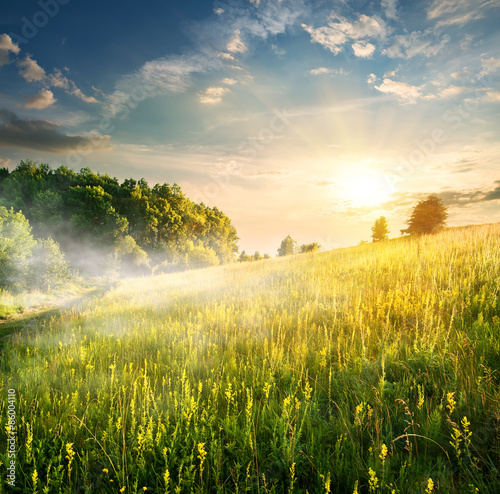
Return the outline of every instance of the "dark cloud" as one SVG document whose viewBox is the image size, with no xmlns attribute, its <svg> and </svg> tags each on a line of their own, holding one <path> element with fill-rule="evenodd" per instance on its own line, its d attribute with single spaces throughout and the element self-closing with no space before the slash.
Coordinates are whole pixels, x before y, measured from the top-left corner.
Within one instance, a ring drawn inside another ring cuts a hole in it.
<svg viewBox="0 0 500 494">
<path fill-rule="evenodd" d="M 3 109 L 0 112 L 0 145 L 8 147 L 25 148 L 48 152 L 61 154 L 67 152 L 73 152 L 79 148 L 89 151 L 95 151 L 102 150 L 108 142 L 108 137 L 101 137 L 91 140 L 82 136 L 72 136 L 62 133 L 57 125 L 45 120 L 19 119 L 13 112 Z"/>
<path fill-rule="evenodd" d="M 489 201 L 496 200 L 500 199 L 500 181 L 497 181 L 494 183 L 498 185 L 492 190 L 487 193 L 484 198 L 483 201 Z"/>
</svg>

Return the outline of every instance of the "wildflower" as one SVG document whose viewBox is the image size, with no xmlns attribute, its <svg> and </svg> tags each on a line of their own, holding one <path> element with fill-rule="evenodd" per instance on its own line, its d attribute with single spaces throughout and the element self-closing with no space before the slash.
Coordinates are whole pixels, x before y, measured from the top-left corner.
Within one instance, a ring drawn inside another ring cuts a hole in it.
<svg viewBox="0 0 500 494">
<path fill-rule="evenodd" d="M 383 443 L 381 447 L 381 452 L 379 456 L 384 464 L 387 456 L 388 450 L 387 446 Z"/>
<path fill-rule="evenodd" d="M 109 472 L 107 468 L 104 468 L 103 471 L 105 474 L 109 474 L 107 473 Z"/>
<path fill-rule="evenodd" d="M 425 494 L 431 494 L 434 488 L 434 483 L 432 479 L 433 478 L 429 478 L 428 480 L 428 484 L 425 492 L 427 493 Z"/>
<path fill-rule="evenodd" d="M 452 414 L 455 408 L 456 402 L 454 399 L 454 392 L 450 392 L 448 393 L 447 394 L 447 399 L 448 405 L 447 403 L 446 407 L 449 411 L 450 414 Z"/>
<path fill-rule="evenodd" d="M 370 477 L 369 480 L 369 488 L 370 492 L 374 492 L 378 487 L 378 479 L 376 475 L 376 472 L 369 468 L 369 472 L 368 472 Z"/>
</svg>

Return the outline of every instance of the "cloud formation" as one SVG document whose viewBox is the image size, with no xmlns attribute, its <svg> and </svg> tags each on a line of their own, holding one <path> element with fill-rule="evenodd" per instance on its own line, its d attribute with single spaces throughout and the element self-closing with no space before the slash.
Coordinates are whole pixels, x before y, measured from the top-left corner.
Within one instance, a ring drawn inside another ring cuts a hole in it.
<svg viewBox="0 0 500 494">
<path fill-rule="evenodd" d="M 45 80 L 47 76 L 44 69 L 38 65 L 36 61 L 31 58 L 29 54 L 25 56 L 24 60 L 18 61 L 17 65 L 18 65 L 20 75 L 29 83 L 36 82 L 40 82 Z"/>
<path fill-rule="evenodd" d="M 203 93 L 199 93 L 199 99 L 201 103 L 208 104 L 216 104 L 221 102 L 223 95 L 230 91 L 228 88 L 222 87 L 208 87 Z"/>
<path fill-rule="evenodd" d="M 355 56 L 359 58 L 371 58 L 375 50 L 375 46 L 373 44 L 366 42 L 357 42 L 352 44 L 352 46 Z"/>
<path fill-rule="evenodd" d="M 13 42 L 11 38 L 6 34 L 0 34 L 0 67 L 9 63 L 10 64 L 9 53 L 19 54 L 20 50 L 19 46 Z"/>
<path fill-rule="evenodd" d="M 51 91 L 43 88 L 40 92 L 34 95 L 28 96 L 25 97 L 25 108 L 30 109 L 44 109 L 49 107 L 53 105 L 57 101 L 54 97 L 54 95 Z"/>
<path fill-rule="evenodd" d="M 427 18 L 430 20 L 437 20 L 436 25 L 437 28 L 445 26 L 456 25 L 462 26 L 472 21 L 484 18 L 487 10 L 494 8 L 499 6 L 497 2 L 490 0 L 434 0 L 427 10 Z"/>
<path fill-rule="evenodd" d="M 416 56 L 422 56 L 426 59 L 436 55 L 449 42 L 450 38 L 448 35 L 444 35 L 437 43 L 434 34 L 430 29 L 424 32 L 418 31 L 414 31 L 408 34 L 393 36 L 392 45 L 381 52 L 390 58 L 402 58 L 408 60 Z"/>
<path fill-rule="evenodd" d="M 4 109 L 0 111 L 0 145 L 8 147 L 16 147 L 24 149 L 31 149 L 53 153 L 60 154 L 73 151 L 79 148 L 83 148 L 89 151 L 101 151 L 110 149 L 109 140 L 109 136 L 104 136 L 96 137 L 91 139 L 80 135 L 70 136 L 60 131 L 58 126 L 46 120 L 19 119 L 13 112 Z"/>
<path fill-rule="evenodd" d="M 368 16 L 364 14 L 360 15 L 356 21 L 350 22 L 346 18 L 332 13 L 327 26 L 316 28 L 306 24 L 302 24 L 302 28 L 311 35 L 311 39 L 313 43 L 318 43 L 336 55 L 342 51 L 345 44 L 351 40 L 375 39 L 373 38 L 383 39 L 387 36 L 388 31 L 384 21 L 377 16 Z"/>
<path fill-rule="evenodd" d="M 374 87 L 381 92 L 387 94 L 393 94 L 397 96 L 401 101 L 408 103 L 415 103 L 417 99 L 421 97 L 420 88 L 410 85 L 406 83 L 392 80 L 388 78 L 384 78 L 382 84 Z"/>
<path fill-rule="evenodd" d="M 232 53 L 243 53 L 247 51 L 247 47 L 244 43 L 241 38 L 241 33 L 239 29 L 235 29 L 233 36 L 227 44 L 226 47 L 227 51 L 231 52 Z"/>
</svg>

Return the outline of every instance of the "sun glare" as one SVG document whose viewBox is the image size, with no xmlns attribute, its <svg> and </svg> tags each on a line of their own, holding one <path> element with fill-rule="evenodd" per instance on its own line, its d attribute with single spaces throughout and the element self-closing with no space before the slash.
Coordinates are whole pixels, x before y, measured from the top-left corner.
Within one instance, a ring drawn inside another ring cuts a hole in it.
<svg viewBox="0 0 500 494">
<path fill-rule="evenodd" d="M 347 202 L 352 206 L 357 207 L 375 207 L 389 200 L 390 196 L 387 184 L 381 174 L 371 169 L 363 168 L 348 173 L 341 177 L 339 181 L 340 194 L 343 200 Z"/>
</svg>

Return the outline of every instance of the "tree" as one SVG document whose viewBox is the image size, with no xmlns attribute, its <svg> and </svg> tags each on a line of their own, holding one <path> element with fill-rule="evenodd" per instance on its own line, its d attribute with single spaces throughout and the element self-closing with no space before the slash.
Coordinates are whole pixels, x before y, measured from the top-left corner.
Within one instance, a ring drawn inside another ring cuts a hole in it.
<svg viewBox="0 0 500 494">
<path fill-rule="evenodd" d="M 400 230 L 402 234 L 418 235 L 435 233 L 446 227 L 446 223 L 445 221 L 448 216 L 447 209 L 444 205 L 442 199 L 438 198 L 436 195 L 432 194 L 425 200 L 421 200 L 414 208 L 410 219 L 406 221 L 408 228 Z"/>
<path fill-rule="evenodd" d="M 319 251 L 319 250 L 321 247 L 318 243 L 314 242 L 315 243 L 307 244 L 303 244 L 300 248 L 300 253 L 313 253 Z"/>
<path fill-rule="evenodd" d="M 31 228 L 28 221 L 21 212 L 16 212 L 12 209 L 9 210 L 4 207 L 0 207 L 0 287 L 6 287 L 12 285 L 20 285 L 25 272 L 28 260 L 31 256 L 35 243 L 31 233 Z"/>
<path fill-rule="evenodd" d="M 374 225 L 372 228 L 372 236 L 373 242 L 385 241 L 388 239 L 388 235 L 389 231 L 387 222 L 386 217 L 382 216 L 376 220 Z"/>
<path fill-rule="evenodd" d="M 295 253 L 296 247 L 296 241 L 292 239 L 290 235 L 288 235 L 282 240 L 281 245 L 277 252 L 279 257 L 283 256 L 292 255 Z"/>
</svg>

